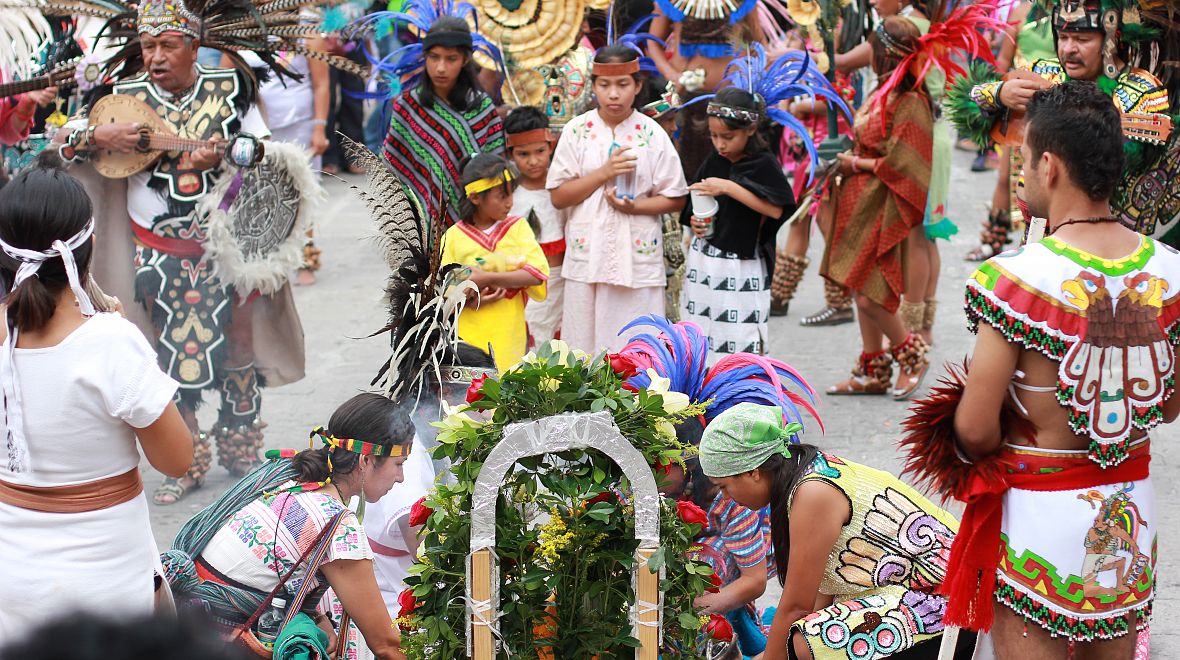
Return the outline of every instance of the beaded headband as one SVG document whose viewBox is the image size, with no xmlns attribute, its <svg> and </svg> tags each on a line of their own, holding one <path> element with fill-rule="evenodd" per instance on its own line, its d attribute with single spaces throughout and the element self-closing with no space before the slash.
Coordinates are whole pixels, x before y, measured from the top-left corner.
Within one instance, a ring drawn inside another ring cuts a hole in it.
<svg viewBox="0 0 1180 660">
<path fill-rule="evenodd" d="M 597 76 L 615 76 L 632 75 L 640 72 L 640 62 L 637 57 L 636 59 L 624 62 L 607 63 L 593 62 L 591 74 Z"/>
<path fill-rule="evenodd" d="M 504 169 L 502 173 L 494 177 L 486 177 L 472 182 L 465 185 L 464 190 L 467 196 L 484 192 L 505 184 L 514 180 L 514 176 L 510 170 Z"/>
<path fill-rule="evenodd" d="M 538 128 L 516 133 L 508 133 L 506 139 L 508 147 L 514 147 L 543 142 L 551 142 L 551 134 L 548 128 Z"/>
<path fill-rule="evenodd" d="M 498 376 L 498 371 L 494 368 L 467 367 L 465 366 L 449 366 L 444 369 L 442 376 L 442 382 L 445 384 L 451 384 L 470 385 L 472 381 L 481 376 L 494 377 Z"/>
<path fill-rule="evenodd" d="M 735 107 L 714 102 L 710 102 L 707 106 L 706 114 L 709 116 L 752 123 L 756 123 L 760 120 L 761 115 L 758 111 Z"/>
<path fill-rule="evenodd" d="M 897 57 L 904 57 L 913 52 L 912 49 L 904 47 L 885 30 L 884 22 L 879 22 L 874 30 L 882 44 L 888 53 Z"/>
</svg>

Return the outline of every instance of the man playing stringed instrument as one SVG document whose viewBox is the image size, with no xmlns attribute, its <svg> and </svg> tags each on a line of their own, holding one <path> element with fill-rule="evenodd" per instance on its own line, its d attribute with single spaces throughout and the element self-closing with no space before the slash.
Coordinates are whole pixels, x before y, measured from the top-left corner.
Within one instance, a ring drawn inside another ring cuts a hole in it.
<svg viewBox="0 0 1180 660">
<path fill-rule="evenodd" d="M 1152 236 L 1157 223 L 1167 224 L 1180 209 L 1180 189 L 1172 196 L 1169 183 L 1153 173 L 1175 159 L 1163 145 L 1173 143 L 1167 88 L 1152 72 L 1126 64 L 1130 61 L 1152 61 L 1147 55 L 1158 41 L 1177 38 L 1172 32 L 1150 24 L 1147 14 L 1138 12 L 1138 3 L 1133 0 L 1124 9 L 1120 0 L 1111 7 L 1094 0 L 1061 0 L 1052 6 L 1052 24 L 1058 59 L 1038 59 L 1026 70 L 1012 71 L 1001 80 L 994 72 L 974 68 L 966 78 L 957 79 L 947 97 L 952 120 L 963 134 L 983 145 L 990 140 L 1018 147 L 1022 136 L 1023 116 L 1035 91 L 1070 80 L 1092 81 L 1110 97 L 1123 116 L 1125 161 L 1122 179 L 1112 198 L 1112 205 L 1128 226 Z M 1169 196 L 1177 198 L 1173 204 L 1166 203 Z"/>
<path fill-rule="evenodd" d="M 126 205 L 136 244 L 134 293 L 150 314 L 159 363 L 180 385 L 178 404 L 194 435 L 195 458 L 191 470 L 179 479 L 166 479 L 154 496 L 156 504 L 171 504 L 202 483 L 211 463 L 210 434 L 218 442 L 219 462 L 238 478 L 257 466 L 263 438 L 260 417 L 260 384 L 279 385 L 302 378 L 304 357 L 301 330 L 287 284 L 271 296 L 257 296 L 247 290 L 239 291 L 215 274 L 206 246 L 206 220 L 194 210 L 221 178 L 224 146 L 237 134 L 270 135 L 254 99 L 254 85 L 232 69 L 210 69 L 196 63 L 201 42 L 203 18 L 189 11 L 182 0 L 149 0 L 138 5 L 137 28 L 143 68 L 128 60 L 131 77 L 113 85 L 112 96 L 101 99 L 89 111 L 98 116 L 101 104 L 126 95 L 160 117 L 152 128 L 166 130 L 148 134 L 148 123 L 120 121 L 77 125 L 59 149 L 65 160 L 94 159 L 98 170 L 109 176 L 127 176 Z M 209 435 L 199 431 L 195 413 L 205 389 L 218 389 L 221 400 L 219 419 Z M 113 174 L 102 159 L 130 157 L 145 150 L 167 148 L 147 169 L 131 174 L 139 164 Z M 255 365 L 254 341 L 263 340 L 279 349 L 277 359 Z M 261 325 L 285 316 L 284 325 Z"/>
</svg>

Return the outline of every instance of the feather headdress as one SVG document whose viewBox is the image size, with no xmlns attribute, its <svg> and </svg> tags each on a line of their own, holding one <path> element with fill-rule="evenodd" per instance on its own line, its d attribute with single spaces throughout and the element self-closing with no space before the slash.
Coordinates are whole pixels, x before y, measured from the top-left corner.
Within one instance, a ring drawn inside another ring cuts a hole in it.
<svg viewBox="0 0 1180 660">
<path fill-rule="evenodd" d="M 4 47 L 0 47 L 0 71 L 11 79 L 25 79 L 32 76 L 36 68 L 38 54 L 53 40 L 51 27 L 39 8 L 33 3 L 23 3 L 11 4 L 0 0 L 0 42 L 5 43 Z"/>
<path fill-rule="evenodd" d="M 405 27 L 419 40 L 415 43 L 407 44 L 380 58 L 367 51 L 366 55 L 376 69 L 401 81 L 401 87 L 406 88 L 418 85 L 423 77 L 427 47 L 426 35 L 432 25 L 441 18 L 449 16 L 463 20 L 469 24 L 470 42 L 469 46 L 474 53 L 487 58 L 503 73 L 504 67 L 500 49 L 478 32 L 477 13 L 471 4 L 454 0 L 408 0 L 400 11 L 387 11 L 375 12 L 367 15 L 354 24 L 354 34 L 361 35 L 377 31 L 381 26 L 391 24 Z"/>
<path fill-rule="evenodd" d="M 780 103 L 796 97 L 822 98 L 845 114 L 851 126 L 853 114 L 840 94 L 814 64 L 805 51 L 788 51 L 768 65 L 765 49 L 760 44 L 754 43 L 748 56 L 735 59 L 728 67 L 723 83 L 750 92 L 763 105 L 760 111 L 752 112 L 745 108 L 734 108 L 713 102 L 716 94 L 709 94 L 694 98 L 690 103 L 709 102 L 708 114 L 712 116 L 745 119 L 755 124 L 764 117 L 777 123 L 799 136 L 809 155 L 809 182 L 813 177 L 819 157 L 809 131 L 803 123 L 787 111 L 777 107 Z"/>
<path fill-rule="evenodd" d="M 995 0 L 963 6 L 955 10 L 945 21 L 932 24 L 927 34 L 920 36 L 912 50 L 889 45 L 893 39 L 884 31 L 884 22 L 877 25 L 877 35 L 888 50 L 901 57 L 901 61 L 878 90 L 874 103 L 883 105 L 894 90 L 898 89 L 908 73 L 914 77 L 915 86 L 921 86 L 931 71 L 937 68 L 943 71 L 948 79 L 954 76 L 965 76 L 967 72 L 960 63 L 982 60 L 994 65 L 995 61 L 990 44 L 985 35 L 985 31 L 1002 31 L 1008 26 L 998 15 Z"/>
<path fill-rule="evenodd" d="M 455 362 L 455 348 L 458 343 L 458 318 L 472 284 L 466 281 L 467 271 L 458 264 L 441 264 L 442 237 L 446 223 L 439 220 L 429 221 L 424 210 L 384 160 L 348 138 L 342 138 L 347 157 L 366 168 L 367 188 L 352 187 L 363 200 L 377 226 L 380 245 L 391 271 L 385 292 L 390 312 L 388 323 L 373 335 L 390 332 L 391 356 L 378 370 L 371 384 L 383 387 L 390 398 L 417 397 L 428 379 L 444 380 L 443 371 Z"/>
<path fill-rule="evenodd" d="M 723 357 L 711 368 L 707 367 L 710 354 L 708 338 L 697 324 L 689 322 L 672 323 L 663 317 L 648 315 L 636 319 L 626 325 L 621 332 L 640 326 L 656 328 L 660 334 L 644 333 L 636 335 L 618 354 L 638 371 L 626 381 L 636 389 L 651 385 L 650 368 L 660 377 L 670 379 L 669 389 L 687 395 L 692 403 L 706 404 L 705 420 L 706 424 L 723 412 L 740 403 L 747 402 L 781 407 L 785 419 L 803 424 L 801 409 L 814 418 L 823 430 L 823 422 L 814 407 L 814 391 L 796 370 L 782 361 L 749 353 L 738 353 Z"/>
<path fill-rule="evenodd" d="M 116 51 L 107 61 L 106 73 L 116 79 L 136 76 L 143 70 L 139 37 L 141 32 L 175 31 L 199 38 L 201 45 L 223 51 L 250 83 L 256 83 L 254 72 L 237 51 L 255 51 L 270 70 L 281 76 L 297 79 L 301 77 L 282 63 L 279 52 L 297 53 L 359 76 L 367 75 L 365 68 L 345 58 L 308 49 L 300 40 L 319 36 L 318 25 L 304 19 L 303 10 L 319 6 L 333 6 L 346 0 L 145 0 L 137 4 L 120 0 L 0 0 L 0 13 L 6 13 L 17 7 L 34 8 L 49 16 L 93 17 L 105 21 L 97 37 L 110 40 Z"/>
<path fill-rule="evenodd" d="M 606 40 L 607 45 L 623 45 L 639 53 L 639 60 L 640 70 L 655 74 L 658 70 L 654 61 L 646 55 L 645 47 L 647 43 L 652 42 L 657 43 L 662 47 L 666 46 L 665 41 L 648 32 L 642 30 L 654 19 L 654 15 L 650 15 L 637 21 L 626 30 L 619 34 L 615 28 L 614 11 L 614 3 L 612 3 L 607 13 L 606 25 L 607 29 Z"/>
</svg>

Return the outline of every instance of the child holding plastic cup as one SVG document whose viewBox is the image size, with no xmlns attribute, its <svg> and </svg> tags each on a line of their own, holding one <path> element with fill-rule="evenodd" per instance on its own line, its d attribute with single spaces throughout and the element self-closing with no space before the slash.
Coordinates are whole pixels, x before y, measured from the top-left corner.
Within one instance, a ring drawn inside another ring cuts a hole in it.
<svg viewBox="0 0 1180 660">
<path fill-rule="evenodd" d="M 618 351 L 627 341 L 617 335 L 626 323 L 641 315 L 663 314 L 666 278 L 660 214 L 681 211 L 687 191 L 679 157 L 670 138 L 657 122 L 636 109 L 642 80 L 638 52 L 625 45 L 611 45 L 597 51 L 590 75 L 598 107 L 577 117 L 565 126 L 553 157 L 546 186 L 556 209 L 568 209 L 565 258 L 561 274 L 566 281 L 561 336 L 570 346 L 592 354 L 603 349 Z"/>
<path fill-rule="evenodd" d="M 766 116 L 761 100 L 743 89 L 731 87 L 720 90 L 707 106 L 710 136 L 715 150 L 702 165 L 690 186 L 691 206 L 682 214 L 695 235 L 686 259 L 687 267 L 683 298 L 683 320 L 691 320 L 704 328 L 714 352 L 726 354 L 740 352 L 764 354 L 767 348 L 771 277 L 774 269 L 775 234 L 795 207 L 791 190 L 779 162 L 758 130 Z"/>
</svg>

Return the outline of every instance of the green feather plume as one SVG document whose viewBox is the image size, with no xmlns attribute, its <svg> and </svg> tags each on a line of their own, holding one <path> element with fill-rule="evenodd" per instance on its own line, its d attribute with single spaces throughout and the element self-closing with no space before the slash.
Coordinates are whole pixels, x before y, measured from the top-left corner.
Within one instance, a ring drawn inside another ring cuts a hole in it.
<svg viewBox="0 0 1180 660">
<path fill-rule="evenodd" d="M 984 149 L 990 144 L 990 132 L 995 120 L 994 116 L 985 114 L 971 96 L 972 89 L 977 85 L 999 80 L 1000 76 L 990 64 L 978 61 L 971 64 L 966 75 L 956 77 L 950 85 L 943 101 L 943 106 L 949 120 L 963 136 L 967 137 Z"/>
</svg>

